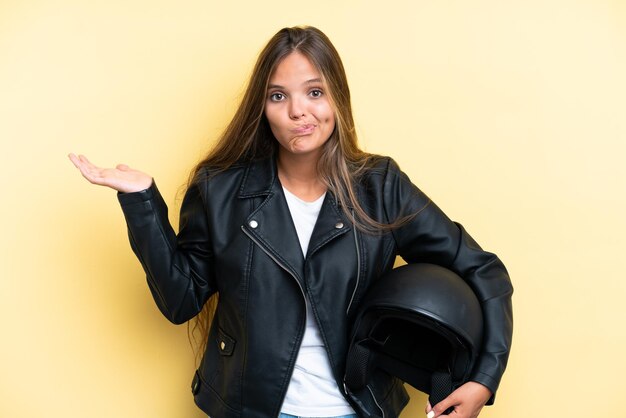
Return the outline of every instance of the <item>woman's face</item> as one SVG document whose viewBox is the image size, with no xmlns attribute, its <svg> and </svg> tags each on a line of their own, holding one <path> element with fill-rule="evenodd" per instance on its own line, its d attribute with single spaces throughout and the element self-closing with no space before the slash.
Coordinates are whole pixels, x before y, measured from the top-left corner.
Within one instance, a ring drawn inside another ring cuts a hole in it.
<svg viewBox="0 0 626 418">
<path fill-rule="evenodd" d="M 283 156 L 310 155 L 318 156 L 321 148 L 333 132 L 335 125 L 335 117 L 320 73 L 306 57 L 298 52 L 293 52 L 281 61 L 270 78 L 265 105 L 265 114 L 273 134 L 281 146 L 280 151 Z"/>
</svg>

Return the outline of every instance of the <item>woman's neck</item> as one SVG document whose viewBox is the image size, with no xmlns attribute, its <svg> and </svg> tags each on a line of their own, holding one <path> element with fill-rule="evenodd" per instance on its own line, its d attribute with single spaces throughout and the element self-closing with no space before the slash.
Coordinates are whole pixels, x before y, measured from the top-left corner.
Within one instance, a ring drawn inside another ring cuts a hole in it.
<svg viewBox="0 0 626 418">
<path fill-rule="evenodd" d="M 281 183 L 287 190 L 299 198 L 305 201 L 314 201 L 326 192 L 326 187 L 321 180 L 317 168 L 317 164 L 320 157 L 311 155 L 295 155 L 291 154 L 287 156 L 279 152 L 277 163 L 278 169 L 278 176 Z"/>
</svg>

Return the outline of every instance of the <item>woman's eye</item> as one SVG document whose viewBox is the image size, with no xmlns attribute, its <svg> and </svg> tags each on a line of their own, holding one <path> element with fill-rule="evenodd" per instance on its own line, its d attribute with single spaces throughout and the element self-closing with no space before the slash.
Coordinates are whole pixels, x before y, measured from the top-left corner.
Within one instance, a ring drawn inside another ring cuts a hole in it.
<svg viewBox="0 0 626 418">
<path fill-rule="evenodd" d="M 316 89 L 317 90 L 312 90 L 310 93 L 312 97 L 317 98 L 322 96 L 323 94 L 324 93 L 320 90 Z"/>
<path fill-rule="evenodd" d="M 270 95 L 270 100 L 275 101 L 280 101 L 284 99 L 284 95 L 281 93 L 274 93 Z"/>
</svg>

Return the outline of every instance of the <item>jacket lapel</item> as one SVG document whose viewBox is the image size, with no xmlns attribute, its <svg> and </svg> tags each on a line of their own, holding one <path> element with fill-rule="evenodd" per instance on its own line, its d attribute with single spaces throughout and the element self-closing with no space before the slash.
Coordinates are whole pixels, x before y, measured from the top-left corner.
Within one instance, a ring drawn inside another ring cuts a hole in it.
<svg viewBox="0 0 626 418">
<path fill-rule="evenodd" d="M 283 194 L 282 187 L 278 179 L 276 166 L 273 157 L 251 163 L 248 168 L 240 189 L 239 198 L 250 198 L 257 197 L 264 198 L 258 206 L 251 212 L 242 228 L 271 258 L 294 276 L 304 289 L 303 271 L 304 258 L 290 212 Z"/>
<path fill-rule="evenodd" d="M 307 258 L 317 251 L 323 246 L 332 240 L 351 230 L 349 223 L 336 203 L 333 195 L 329 192 L 327 192 L 311 237 L 309 244 Z"/>
</svg>

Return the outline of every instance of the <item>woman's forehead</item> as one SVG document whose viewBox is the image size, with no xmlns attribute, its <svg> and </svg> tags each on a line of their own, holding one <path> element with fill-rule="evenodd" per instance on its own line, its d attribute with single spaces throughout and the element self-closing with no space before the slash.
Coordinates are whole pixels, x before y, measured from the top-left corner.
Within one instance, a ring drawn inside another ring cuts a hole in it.
<svg viewBox="0 0 626 418">
<path fill-rule="evenodd" d="M 305 55 L 295 50 L 279 61 L 271 75 L 269 81 L 269 85 L 280 85 L 283 83 L 292 83 L 304 84 L 321 83 L 325 80 L 322 74 L 311 60 Z"/>
</svg>

